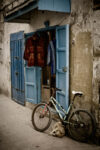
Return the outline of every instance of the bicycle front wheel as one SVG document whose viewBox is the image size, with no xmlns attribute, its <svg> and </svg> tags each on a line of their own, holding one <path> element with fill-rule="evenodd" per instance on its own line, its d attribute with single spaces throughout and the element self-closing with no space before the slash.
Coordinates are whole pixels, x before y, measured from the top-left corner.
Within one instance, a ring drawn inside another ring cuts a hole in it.
<svg viewBox="0 0 100 150">
<path fill-rule="evenodd" d="M 68 125 L 68 130 L 71 137 L 76 140 L 84 142 L 85 141 L 86 141 L 91 137 L 92 137 L 95 131 L 95 122 L 92 116 L 88 111 L 84 110 L 79 109 L 81 110 L 76 110 L 76 111 L 72 113 L 68 120 L 69 124 Z"/>
<path fill-rule="evenodd" d="M 49 108 L 47 104 L 43 103 L 39 104 L 34 108 L 32 115 L 32 123 L 35 129 L 38 131 L 42 132 L 49 128 L 50 125 L 52 120 L 51 117 L 51 113 Z"/>
</svg>

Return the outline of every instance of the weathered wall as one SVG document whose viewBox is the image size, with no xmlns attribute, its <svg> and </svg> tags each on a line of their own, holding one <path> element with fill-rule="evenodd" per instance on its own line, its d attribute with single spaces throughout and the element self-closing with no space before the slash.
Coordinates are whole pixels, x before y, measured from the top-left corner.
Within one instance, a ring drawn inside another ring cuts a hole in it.
<svg viewBox="0 0 100 150">
<path fill-rule="evenodd" d="M 82 106 L 83 107 L 87 109 L 91 109 L 92 95 L 92 87 L 93 67 L 93 60 L 92 62 L 93 54 L 92 29 L 93 29 L 92 22 L 92 17 L 93 13 L 92 8 L 92 1 L 90 0 L 78 0 L 76 4 L 75 1 L 76 0 L 73 0 L 72 9 L 72 15 L 74 19 L 74 22 L 71 27 L 71 41 L 70 45 L 71 49 L 71 72 L 70 70 L 71 76 L 71 90 L 79 90 L 83 92 L 84 94 L 84 101 L 81 102 Z"/>
<path fill-rule="evenodd" d="M 10 34 L 13 33 L 17 32 L 22 31 L 28 32 L 29 27 L 28 23 L 27 25 L 23 24 L 8 23 L 4 23 L 3 29 L 4 29 L 3 33 L 4 35 L 2 43 L 3 42 L 2 46 L 3 44 L 2 52 L 1 52 L 2 54 L 0 60 L 0 91 L 5 94 L 9 96 L 11 95 L 11 78 L 10 63 L 11 65 L 10 60 Z"/>
<path fill-rule="evenodd" d="M 3 15 L 0 11 L 0 71 L 1 72 L 2 70 L 4 70 L 3 65 L 3 47 L 4 33 L 4 24 L 3 19 Z M 0 79 L 0 94 L 2 91 L 2 85 L 1 84 L 2 80 Z M 0 73 L 0 77 L 2 76 L 1 75 L 1 73 Z M 1 10 L 1 6 L 0 4 L 0 8 Z M 2 5 L 2 2 L 1 3 Z"/>
<path fill-rule="evenodd" d="M 98 120 L 100 121 L 100 10 L 96 10 L 98 11 L 94 11 L 93 16 L 93 43 L 94 47 L 92 48 L 94 48 L 93 53 L 93 100 L 95 107 L 94 109 L 96 113 L 97 119 Z"/>
</svg>

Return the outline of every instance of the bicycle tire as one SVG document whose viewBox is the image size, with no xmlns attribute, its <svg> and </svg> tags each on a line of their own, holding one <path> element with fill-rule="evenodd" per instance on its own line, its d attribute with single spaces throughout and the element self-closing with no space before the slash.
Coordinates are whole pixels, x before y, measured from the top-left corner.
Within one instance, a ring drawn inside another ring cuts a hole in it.
<svg viewBox="0 0 100 150">
<path fill-rule="evenodd" d="M 32 113 L 32 123 L 34 127 L 35 130 L 42 132 L 48 129 L 50 125 L 52 120 L 51 115 L 51 114 L 49 107 L 44 103 L 40 103 L 42 104 L 38 104 L 34 109 Z M 42 124 L 40 125 L 45 124 L 45 126 L 43 125 L 45 127 L 40 127 L 39 123 L 40 123 Z M 43 114 L 42 115 L 43 112 L 44 106 L 46 110 L 44 111 L 47 113 Z M 40 111 L 39 113 L 39 108 L 41 112 L 42 110 L 42 114 Z M 35 117 L 36 114 L 37 117 Z M 38 121 L 36 120 L 39 119 Z"/>
<path fill-rule="evenodd" d="M 68 131 L 70 136 L 74 139 L 79 141 L 84 142 L 88 141 L 89 138 L 93 137 L 93 136 L 95 132 L 96 127 L 94 118 L 93 117 L 87 110 L 85 110 L 80 109 L 75 111 L 69 116 L 68 123 L 69 121 L 68 127 Z M 77 116 L 78 118 L 80 120 L 77 120 Z M 76 117 L 76 121 L 75 119 Z"/>
</svg>

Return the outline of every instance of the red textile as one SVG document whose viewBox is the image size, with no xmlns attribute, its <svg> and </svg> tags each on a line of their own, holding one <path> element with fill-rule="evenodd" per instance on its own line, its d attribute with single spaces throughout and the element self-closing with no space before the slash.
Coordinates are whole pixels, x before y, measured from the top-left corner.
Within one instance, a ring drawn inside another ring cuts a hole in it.
<svg viewBox="0 0 100 150">
<path fill-rule="evenodd" d="M 36 44 L 36 42 L 37 38 L 35 34 L 34 36 L 29 38 L 28 40 L 27 38 L 25 49 L 24 55 L 24 59 L 28 61 L 28 66 L 35 66 L 36 65 L 35 58 Z"/>
<path fill-rule="evenodd" d="M 28 61 L 28 66 L 37 66 L 44 67 L 46 60 L 45 62 L 46 54 L 46 47 L 47 37 L 46 37 L 44 33 L 44 35 L 40 35 L 40 37 L 35 34 L 36 35 L 34 35 L 27 40 L 26 43 L 24 55 L 24 59 Z"/>
</svg>

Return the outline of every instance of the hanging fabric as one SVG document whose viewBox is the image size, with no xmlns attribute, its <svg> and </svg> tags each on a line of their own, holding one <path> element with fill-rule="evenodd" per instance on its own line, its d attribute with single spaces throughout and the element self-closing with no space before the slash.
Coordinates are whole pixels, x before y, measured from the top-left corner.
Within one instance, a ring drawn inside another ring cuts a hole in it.
<svg viewBox="0 0 100 150">
<path fill-rule="evenodd" d="M 31 37 L 27 39 L 24 53 L 24 59 L 28 62 L 28 66 L 36 66 L 37 65 L 36 56 L 36 45 L 38 40 L 38 36 L 36 34 Z"/>
<path fill-rule="evenodd" d="M 45 33 L 41 34 L 43 33 L 39 34 L 37 34 L 39 33 L 35 34 L 31 37 L 28 39 L 27 38 L 25 49 L 24 55 L 24 59 L 28 61 L 28 66 L 37 66 L 44 67 L 46 64 L 46 58 L 47 54 L 46 52 L 48 41 L 47 34 Z"/>
<path fill-rule="evenodd" d="M 47 42 L 45 34 L 43 34 L 41 33 L 38 41 L 37 48 L 37 65 L 43 67 L 44 67 L 45 63 L 45 59 L 46 49 L 46 40 Z"/>
<path fill-rule="evenodd" d="M 56 40 L 51 40 L 49 43 L 48 48 L 47 61 L 47 65 L 51 65 L 51 73 L 52 75 L 55 74 L 56 70 L 55 67 L 56 69 L 56 60 L 54 59 L 56 59 L 55 55 L 56 47 Z"/>
</svg>

